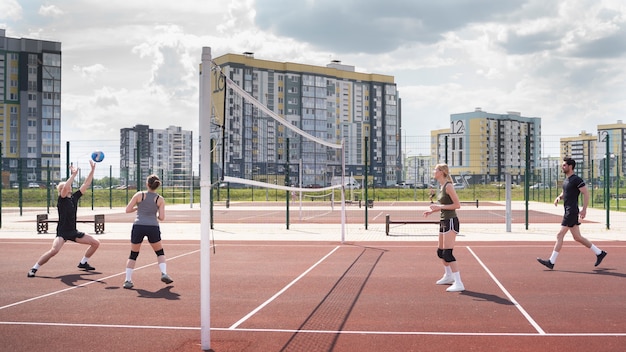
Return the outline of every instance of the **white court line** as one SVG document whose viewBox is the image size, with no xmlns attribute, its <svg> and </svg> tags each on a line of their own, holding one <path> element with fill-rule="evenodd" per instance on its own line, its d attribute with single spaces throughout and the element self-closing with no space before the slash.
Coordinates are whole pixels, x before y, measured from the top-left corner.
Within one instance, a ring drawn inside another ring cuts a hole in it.
<svg viewBox="0 0 626 352">
<path fill-rule="evenodd" d="M 9 304 L 4 306 L 0 306 L 0 310 L 1 310 L 29 302 L 48 297 L 68 291 L 78 288 L 84 287 L 96 283 L 103 283 L 107 279 L 122 275 L 125 275 L 125 272 L 126 271 L 104 277 L 97 280 L 90 281 L 79 285 L 56 291 L 45 294 Z M 171 260 L 199 252 L 199 249 L 194 251 L 182 254 L 168 259 Z M 156 263 L 152 263 L 139 267 L 134 270 L 140 270 L 150 266 L 156 265 Z M 32 280 L 31 278 L 28 279 Z"/>
<path fill-rule="evenodd" d="M 496 284 L 508 298 L 540 335 L 546 335 L 545 331 L 537 324 L 534 320 L 513 297 L 499 281 L 495 276 L 480 259 L 470 247 L 466 247 L 479 263 L 492 279 Z"/>
<path fill-rule="evenodd" d="M 285 333 L 333 334 L 332 335 L 344 334 L 347 335 L 371 335 L 426 336 L 481 336 L 504 337 L 514 336 L 543 337 L 626 337 L 626 333 L 551 333 L 539 334 L 535 333 L 475 332 L 448 332 L 426 331 L 387 331 L 323 330 L 276 329 L 250 328 L 220 328 L 212 327 L 210 331 L 235 332 Z M 10 321 L 0 322 L 0 325 L 48 326 L 69 327 L 113 328 L 126 329 L 144 329 L 193 331 L 202 329 L 200 327 L 178 326 L 161 326 L 139 325 L 103 324 L 75 323 L 29 322 Z"/>
<path fill-rule="evenodd" d="M 333 212 L 332 210 L 321 213 L 320 213 L 316 215 L 312 215 L 307 217 L 304 217 L 303 220 L 309 220 L 325 216 L 329 214 L 332 214 Z"/>
<path fill-rule="evenodd" d="M 233 330 L 237 328 L 241 324 L 251 317 L 268 304 L 270 303 L 283 293 L 312 270 L 318 265 L 340 248 L 340 246 L 337 246 L 326 255 L 317 262 L 310 267 L 291 282 L 266 301 L 235 323 L 228 328 L 229 330 Z"/>
</svg>

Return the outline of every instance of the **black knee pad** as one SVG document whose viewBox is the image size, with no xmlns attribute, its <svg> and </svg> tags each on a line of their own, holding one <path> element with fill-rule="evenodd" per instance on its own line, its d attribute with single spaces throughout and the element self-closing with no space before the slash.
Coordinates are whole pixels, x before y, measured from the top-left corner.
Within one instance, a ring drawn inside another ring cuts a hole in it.
<svg viewBox="0 0 626 352">
<path fill-rule="evenodd" d="M 452 253 L 453 251 L 453 249 L 444 249 L 443 252 L 443 257 L 444 261 L 448 263 L 456 261 L 456 260 Z"/>
<path fill-rule="evenodd" d="M 129 259 L 134 260 L 136 260 L 139 254 L 139 252 L 134 251 L 130 251 Z"/>
<path fill-rule="evenodd" d="M 442 259 L 443 259 L 443 249 L 439 248 L 437 250 L 437 256 Z"/>
<path fill-rule="evenodd" d="M 161 256 L 164 255 L 164 251 L 165 250 L 161 249 L 157 251 L 155 251 L 155 252 L 157 256 Z"/>
</svg>

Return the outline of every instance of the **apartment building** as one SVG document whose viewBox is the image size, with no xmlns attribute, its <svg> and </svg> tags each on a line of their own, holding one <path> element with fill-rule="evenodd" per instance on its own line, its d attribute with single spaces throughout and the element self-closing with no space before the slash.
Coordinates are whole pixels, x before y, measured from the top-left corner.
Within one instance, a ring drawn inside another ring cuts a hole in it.
<svg viewBox="0 0 626 352">
<path fill-rule="evenodd" d="M 530 166 L 530 172 L 535 173 L 538 168 L 541 157 L 541 117 L 524 117 L 518 112 L 508 112 L 504 114 L 488 113 L 477 107 L 475 111 L 450 115 L 450 128 L 431 132 L 431 148 L 432 156 L 436 163 L 447 162 L 456 182 L 463 183 L 481 183 L 502 182 L 505 178 L 505 174 L 510 174 L 514 183 L 522 183 L 526 172 L 526 137 L 529 137 Z"/>
<path fill-rule="evenodd" d="M 242 54 L 228 54 L 215 58 L 222 72 L 269 109 L 290 123 L 310 134 L 334 143 L 340 143 L 343 139 L 345 147 L 344 156 L 347 175 L 351 175 L 360 180 L 364 174 L 365 156 L 368 155 L 370 182 L 386 186 L 396 184 L 403 176 L 400 143 L 401 112 L 399 95 L 393 76 L 355 72 L 355 67 L 332 61 L 326 67 L 255 59 L 253 53 Z M 291 131 L 278 129 L 272 120 L 259 115 L 255 109 L 247 107 L 245 101 L 229 96 L 226 100 L 222 92 L 214 92 L 212 99 L 218 105 L 223 101 L 227 102 L 222 111 L 214 111 L 214 115 L 219 116 L 217 125 L 221 125 L 225 119 L 224 138 L 225 151 L 223 163 L 228 175 L 250 179 L 278 180 L 283 175 L 287 159 L 287 150 L 292 183 L 310 187 L 329 185 L 333 176 L 338 176 L 341 169 L 342 154 L 329 152 L 313 143 L 296 138 Z M 221 156 L 222 143 L 218 143 L 216 153 Z M 366 154 L 364 141 L 368 136 L 368 150 Z M 290 145 L 285 144 L 289 137 Z"/>
<path fill-rule="evenodd" d="M 2 156 L 2 179 L 4 187 L 20 185 L 26 187 L 28 183 L 37 183 L 43 186 L 48 179 L 52 182 L 60 181 L 61 88 L 61 43 L 34 39 L 6 37 L 6 31 L 0 28 L 0 140 Z"/>
<path fill-rule="evenodd" d="M 157 174 L 162 180 L 165 187 L 186 187 L 190 186 L 192 175 L 192 132 L 184 130 L 177 126 L 170 126 L 165 129 L 154 129 L 146 125 L 139 124 L 131 128 L 124 128 L 120 130 L 120 184 L 141 189 L 145 188 L 145 178 L 152 173 Z"/>
</svg>

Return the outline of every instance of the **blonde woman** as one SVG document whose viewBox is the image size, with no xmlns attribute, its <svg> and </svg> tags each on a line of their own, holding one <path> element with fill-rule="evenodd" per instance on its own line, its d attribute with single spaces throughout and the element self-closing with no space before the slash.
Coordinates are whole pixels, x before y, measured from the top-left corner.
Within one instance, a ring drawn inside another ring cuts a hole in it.
<svg viewBox="0 0 626 352">
<path fill-rule="evenodd" d="M 445 290 L 451 292 L 459 292 L 465 289 L 461 279 L 457 262 L 453 254 L 453 250 L 455 246 L 456 238 L 460 228 L 459 221 L 455 210 L 460 208 L 460 202 L 453 185 L 452 179 L 449 173 L 449 168 L 447 164 L 437 164 L 433 172 L 435 180 L 439 182 L 440 188 L 438 193 L 437 202 L 430 205 L 430 210 L 424 212 L 424 216 L 428 216 L 433 213 L 439 211 L 440 213 L 440 224 L 437 255 L 442 260 L 445 271 L 443 277 L 435 283 L 439 285 L 452 285 Z"/>
</svg>

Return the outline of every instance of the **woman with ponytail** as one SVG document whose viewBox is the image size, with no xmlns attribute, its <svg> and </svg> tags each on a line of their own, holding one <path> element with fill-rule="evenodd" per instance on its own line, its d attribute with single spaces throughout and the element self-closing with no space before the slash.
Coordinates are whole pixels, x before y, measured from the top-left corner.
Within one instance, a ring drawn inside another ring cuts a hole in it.
<svg viewBox="0 0 626 352">
<path fill-rule="evenodd" d="M 456 238 L 460 228 L 456 210 L 460 208 L 460 202 L 457 194 L 454 188 L 447 164 L 437 164 L 434 170 L 434 177 L 439 183 L 440 187 L 436 203 L 432 203 L 429 210 L 424 212 L 424 216 L 428 216 L 436 211 L 440 211 L 440 224 L 437 254 L 442 261 L 445 271 L 443 277 L 435 283 L 439 285 L 452 285 L 445 290 L 451 292 L 457 292 L 464 291 L 464 286 L 461 280 L 460 274 L 457 262 L 453 254 Z"/>
</svg>

